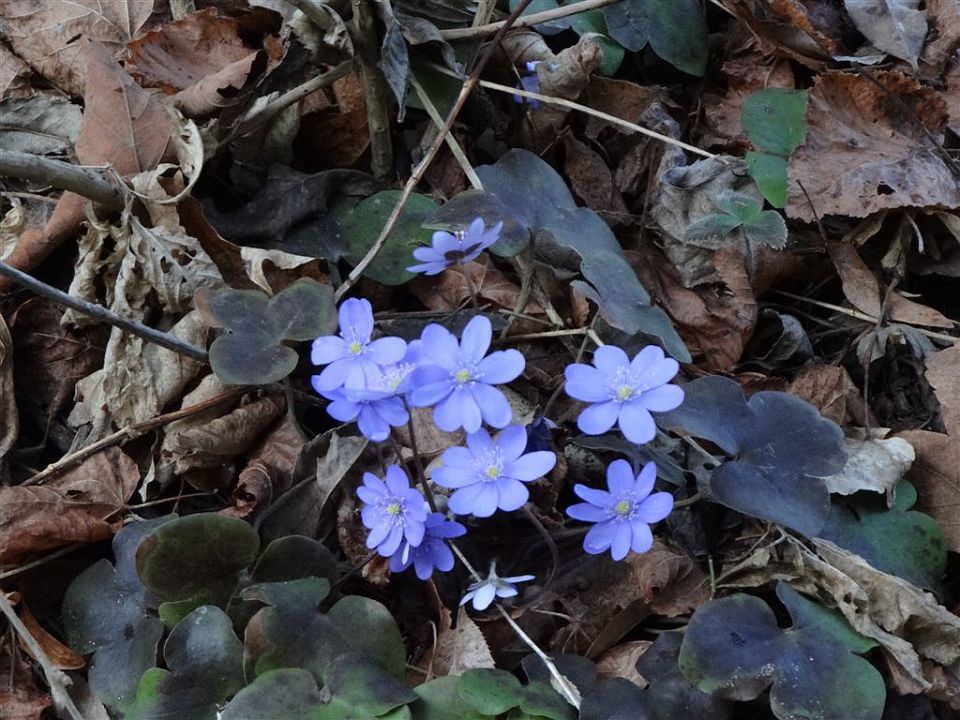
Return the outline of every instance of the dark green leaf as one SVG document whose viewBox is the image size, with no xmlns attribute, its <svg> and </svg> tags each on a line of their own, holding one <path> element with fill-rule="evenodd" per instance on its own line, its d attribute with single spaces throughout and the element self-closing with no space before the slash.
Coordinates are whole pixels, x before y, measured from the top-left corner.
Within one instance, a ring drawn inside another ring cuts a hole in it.
<svg viewBox="0 0 960 720">
<path fill-rule="evenodd" d="M 324 578 L 331 583 L 335 582 L 339 576 L 338 562 L 332 552 L 321 542 L 302 535 L 288 535 L 269 543 L 257 561 L 252 577 L 255 582 L 262 583 L 292 580 L 311 577 Z"/>
<path fill-rule="evenodd" d="M 781 208 L 785 207 L 788 188 L 788 166 L 786 157 L 763 152 L 750 151 L 746 155 L 745 160 L 748 172 L 754 180 L 764 197 L 775 207 Z"/>
<path fill-rule="evenodd" d="M 315 678 L 308 671 L 297 668 L 280 669 L 261 675 L 236 695 L 224 708 L 220 720 L 315 720 L 317 707 L 322 703 Z"/>
<path fill-rule="evenodd" d="M 643 691 L 633 683 L 623 678 L 617 677 L 600 682 L 583 696 L 579 720 L 656 720 L 653 716 L 649 715 Z"/>
<path fill-rule="evenodd" d="M 688 625 L 681 650 L 679 664 L 687 678 L 703 691 L 734 700 L 753 700 L 769 686 L 771 708 L 778 719 L 813 718 L 820 720 L 880 720 L 883 711 L 885 691 L 883 678 L 870 663 L 854 654 L 864 652 L 874 644 L 858 635 L 836 614 L 802 597 L 786 583 L 780 583 L 776 592 L 794 620 L 793 628 L 781 630 L 771 609 L 758 598 L 740 594 L 712 601 L 698 610 Z"/>
<path fill-rule="evenodd" d="M 677 68 L 692 75 L 701 76 L 705 73 L 708 53 L 707 26 L 701 3 L 697 0 L 624 0 L 602 8 L 610 36 L 628 50 L 639 51 L 649 43 L 656 54 Z"/>
<path fill-rule="evenodd" d="M 416 700 L 417 696 L 398 679 L 384 670 L 382 666 L 369 657 L 365 657 L 357 653 L 347 653 L 334 660 L 327 669 L 324 676 L 326 688 L 333 696 L 335 700 L 350 708 L 356 716 L 364 717 L 377 716 Z"/>
<path fill-rule="evenodd" d="M 769 88 L 754 93 L 747 97 L 741 108 L 741 125 L 751 141 L 758 149 L 782 156 L 787 157 L 804 141 L 808 129 L 805 119 L 808 98 L 807 91 L 796 91 L 779 88 Z"/>
<path fill-rule="evenodd" d="M 573 708 L 547 681 L 533 681 L 522 687 L 520 698 L 520 709 L 529 714 L 546 718 L 550 720 L 576 720 L 577 714 Z"/>
<path fill-rule="evenodd" d="M 419 696 L 418 700 L 409 706 L 414 720 L 489 720 L 491 716 L 476 711 L 461 698 L 458 690 L 459 678 L 452 676 L 446 676 L 429 681 L 414 688 L 414 692 Z"/>
<path fill-rule="evenodd" d="M 713 471 L 709 481 L 711 494 L 719 501 L 738 511 L 785 525 L 810 536 L 817 536 L 829 514 L 829 493 L 823 478 L 840 471 L 845 461 L 842 432 L 836 424 L 823 418 L 815 408 L 800 398 L 781 392 L 764 391 L 756 393 L 746 400 L 737 382 L 718 376 L 709 376 L 692 381 L 685 386 L 685 401 L 677 410 L 657 415 L 659 426 L 712 441 L 735 459 L 723 463 Z"/>
<path fill-rule="evenodd" d="M 521 684 L 517 678 L 508 672 L 496 669 L 468 669 L 460 676 L 458 690 L 461 698 L 472 708 L 480 712 L 491 715 L 498 715 L 518 705 L 520 701 Z"/>
<path fill-rule="evenodd" d="M 926 514 L 910 510 L 917 498 L 917 493 L 909 482 L 903 481 L 897 486 L 895 506 L 888 509 L 883 494 L 871 492 L 860 492 L 848 497 L 834 497 L 829 519 L 819 535 L 862 557 L 878 570 L 901 577 L 918 586 L 932 590 L 939 590 L 947 561 L 947 546 L 943 532 L 935 520 Z"/>
<path fill-rule="evenodd" d="M 232 333 L 216 338 L 209 349 L 209 357 L 212 368 L 219 378 L 228 384 L 243 385 L 267 384 L 277 382 L 289 375 L 297 367 L 298 355 L 292 348 L 278 344 L 275 337 L 240 333 Z"/>
<path fill-rule="evenodd" d="M 329 611 L 329 616 L 335 625 L 344 629 L 350 641 L 351 649 L 374 659 L 385 669 L 399 679 L 405 677 L 406 652 L 401 634 L 392 615 L 384 605 L 371 599 L 360 596 L 347 596 L 336 603 Z"/>
<path fill-rule="evenodd" d="M 303 341 L 312 340 L 322 335 L 328 334 L 336 328 L 337 316 L 332 287 L 307 278 L 301 278 L 270 299 L 268 309 L 279 329 L 279 338 Z"/>
</svg>

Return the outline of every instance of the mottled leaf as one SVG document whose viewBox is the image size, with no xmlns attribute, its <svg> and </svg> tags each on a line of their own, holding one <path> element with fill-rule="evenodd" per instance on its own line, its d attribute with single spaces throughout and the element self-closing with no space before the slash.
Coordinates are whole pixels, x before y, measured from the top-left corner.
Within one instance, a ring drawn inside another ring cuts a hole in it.
<svg viewBox="0 0 960 720">
<path fill-rule="evenodd" d="M 657 55 L 679 69 L 693 75 L 701 76 L 705 73 L 708 54 L 707 27 L 702 5 L 698 0 L 623 0 L 606 6 L 603 10 L 610 36 L 628 50 L 640 51 L 648 44 Z"/>
</svg>

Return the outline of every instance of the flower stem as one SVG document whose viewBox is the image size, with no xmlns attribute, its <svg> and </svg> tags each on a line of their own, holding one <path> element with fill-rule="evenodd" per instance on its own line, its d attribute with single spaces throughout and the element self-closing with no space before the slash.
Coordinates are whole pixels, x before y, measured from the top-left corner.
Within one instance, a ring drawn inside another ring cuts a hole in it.
<svg viewBox="0 0 960 720">
<path fill-rule="evenodd" d="M 408 413 L 409 420 L 407 424 L 412 452 L 419 482 L 424 492 L 432 512 L 439 512 L 435 498 L 427 480 L 421 456 L 420 455 L 415 431 L 412 411 L 404 397 L 403 403 Z"/>
<path fill-rule="evenodd" d="M 685 507 L 692 505 L 697 502 L 703 498 L 703 493 L 699 490 L 691 496 L 674 502 L 673 507 L 675 509 Z"/>
</svg>

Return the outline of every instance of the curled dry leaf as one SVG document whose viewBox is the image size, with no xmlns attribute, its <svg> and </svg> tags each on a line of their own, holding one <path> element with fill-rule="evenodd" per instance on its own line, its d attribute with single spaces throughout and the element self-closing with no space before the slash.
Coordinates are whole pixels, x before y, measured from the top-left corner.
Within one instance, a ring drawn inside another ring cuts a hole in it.
<svg viewBox="0 0 960 720">
<path fill-rule="evenodd" d="M 653 643 L 652 641 L 641 640 L 628 642 L 615 646 L 598 657 L 596 661 L 597 672 L 600 679 L 606 679 L 614 677 L 622 677 L 643 688 L 647 687 L 649 683 L 637 670 L 636 664 L 639 659 Z"/>
<path fill-rule="evenodd" d="M 851 424 L 862 427 L 868 425 L 868 418 L 861 393 L 844 367 L 828 365 L 812 365 L 803 369 L 791 382 L 786 391 L 805 400 L 817 408 L 824 417 L 844 427 Z"/>
<path fill-rule="evenodd" d="M 83 657 L 60 642 L 42 627 L 23 600 L 19 604 L 19 615 L 27 629 L 40 646 L 52 666 L 60 670 L 76 670 L 84 667 L 86 663 Z M 30 655 L 30 648 L 24 644 L 23 649 Z"/>
<path fill-rule="evenodd" d="M 926 11 L 920 8 L 920 0 L 881 0 L 877 2 L 866 3 L 861 0 L 845 0 L 844 5 L 857 29 L 877 48 L 895 57 L 906 61 L 915 68 L 927 33 Z"/>
<path fill-rule="evenodd" d="M 938 75 L 955 52 L 960 46 L 960 4 L 953 0 L 927 0 L 926 7 L 930 27 L 933 32 L 924 47 L 919 60 L 925 71 L 929 66 L 931 75 Z"/>
<path fill-rule="evenodd" d="M 833 35 L 841 30 L 843 23 L 837 12 L 825 4 L 818 4 L 817 8 L 822 12 L 823 17 L 816 23 L 808 12 L 807 6 L 799 0 L 773 0 L 767 3 L 756 0 L 733 0 L 727 6 L 758 38 L 763 53 L 792 59 L 812 69 L 820 69 L 840 50 L 839 39 Z"/>
<path fill-rule="evenodd" d="M 481 300 L 488 300 L 505 309 L 515 310 L 520 296 L 520 288 L 493 264 L 487 254 L 464 266 L 452 266 L 442 273 L 433 277 L 419 276 L 410 284 L 412 293 L 429 309 L 437 311 L 451 311 L 459 309 L 471 299 L 473 292 L 471 286 L 476 289 Z M 543 310 L 534 302 L 529 300 L 521 312 L 534 315 L 543 315 Z"/>
<path fill-rule="evenodd" d="M 835 214 L 864 217 L 884 209 L 907 207 L 936 207 L 949 209 L 960 206 L 960 184 L 938 148 L 948 120 L 947 105 L 939 94 L 915 80 L 892 72 L 876 72 L 868 76 L 826 71 L 819 76 L 810 92 L 806 118 L 809 129 L 805 142 L 794 152 L 789 161 L 789 181 L 788 215 L 812 223 L 816 217 Z M 802 183 L 810 198 L 809 202 L 798 183 Z"/>
<path fill-rule="evenodd" d="M 456 627 L 452 627 L 452 613 L 445 607 L 440 605 L 440 620 L 437 632 L 437 640 L 429 666 L 436 677 L 459 675 L 466 670 L 476 668 L 494 668 L 495 663 L 486 639 L 478 626 L 469 616 L 463 607 L 456 608 L 458 614 Z"/>
<path fill-rule="evenodd" d="M 0 101 L 13 98 L 25 98 L 30 96 L 35 92 L 30 85 L 29 78 L 31 71 L 30 67 L 19 57 L 12 52 L 5 41 L 0 40 Z"/>
<path fill-rule="evenodd" d="M 136 489 L 141 477 L 136 462 L 117 448 L 111 448 L 94 455 L 45 485 L 31 486 L 0 486 L 0 565 L 14 565 L 35 554 L 75 542 L 91 542 L 109 538 L 119 526 L 120 520 L 118 513 Z"/>
<path fill-rule="evenodd" d="M 270 504 L 272 499 L 278 497 L 290 487 L 298 458 L 304 446 L 305 442 L 301 431 L 289 416 L 285 415 L 283 421 L 268 433 L 253 452 L 245 467 L 240 473 L 233 494 L 234 506 L 225 510 L 225 514 L 246 518 Z"/>
<path fill-rule="evenodd" d="M 948 434 L 960 438 L 960 342 L 950 347 L 927 357 L 926 362 L 926 378 L 935 391 L 940 407 L 941 416 Z"/>
<path fill-rule="evenodd" d="M 877 439 L 862 440 L 847 438 L 844 441 L 847 457 L 846 463 L 841 473 L 823 478 L 830 492 L 845 495 L 849 495 L 864 490 L 885 494 L 889 497 L 899 481 L 910 468 L 915 458 L 915 453 L 910 443 L 901 438 Z"/>
<path fill-rule="evenodd" d="M 564 138 L 565 158 L 565 170 L 575 196 L 584 204 L 604 216 L 608 223 L 614 227 L 622 227 L 629 214 L 621 194 L 613 180 L 612 172 L 602 157 L 592 148 L 568 133 Z"/>
</svg>

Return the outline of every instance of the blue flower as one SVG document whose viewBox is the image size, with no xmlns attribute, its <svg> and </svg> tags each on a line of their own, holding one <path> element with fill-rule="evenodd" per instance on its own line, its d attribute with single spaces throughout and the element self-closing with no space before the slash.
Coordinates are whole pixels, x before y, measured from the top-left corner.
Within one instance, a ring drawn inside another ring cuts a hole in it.
<svg viewBox="0 0 960 720">
<path fill-rule="evenodd" d="M 522 90 L 539 94 L 541 90 L 539 79 L 537 72 L 537 66 L 543 61 L 528 61 L 525 64 L 526 73 L 520 75 L 519 86 Z M 514 102 L 521 104 L 525 102 L 529 104 L 532 110 L 538 109 L 541 103 L 538 99 L 525 97 L 518 94 L 513 95 Z"/>
<path fill-rule="evenodd" d="M 423 273 L 429 276 L 438 274 L 452 265 L 463 265 L 476 259 L 480 253 L 498 240 L 503 223 L 499 222 L 487 231 L 483 219 L 477 216 L 470 224 L 467 230 L 454 233 L 439 231 L 432 233 L 432 246 L 417 248 L 413 251 L 414 258 L 422 262 L 406 268 L 408 272 Z"/>
<path fill-rule="evenodd" d="M 424 329 L 421 338 L 427 356 L 412 376 L 411 404 L 418 407 L 436 406 L 433 415 L 436 425 L 442 430 L 450 432 L 462 427 L 468 432 L 476 432 L 484 421 L 494 428 L 503 428 L 510 422 L 512 412 L 506 397 L 492 385 L 510 382 L 521 374 L 526 363 L 522 354 L 513 349 L 494 352 L 485 357 L 492 338 L 492 327 L 488 318 L 478 315 L 471 320 L 464 330 L 459 345 L 454 335 L 440 325 L 431 324 Z"/>
<path fill-rule="evenodd" d="M 360 432 L 372 442 L 382 442 L 388 438 L 392 427 L 404 426 L 409 420 L 409 415 L 402 398 L 396 395 L 394 390 L 383 387 L 383 379 L 374 381 L 378 387 L 359 390 L 351 390 L 344 388 L 321 392 L 322 396 L 331 401 L 327 407 L 328 414 L 338 421 L 347 422 L 357 421 Z"/>
<path fill-rule="evenodd" d="M 583 432 L 591 435 L 602 434 L 618 424 L 625 437 L 632 442 L 640 444 L 651 441 L 656 436 L 656 427 L 650 411 L 663 412 L 674 409 L 682 403 L 684 395 L 682 388 L 667 383 L 678 373 L 679 365 L 675 359 L 665 357 L 663 352 L 658 346 L 648 346 L 642 349 L 631 362 L 622 349 L 607 344 L 595 351 L 593 360 L 595 367 L 584 364 L 570 364 L 565 371 L 565 392 L 573 398 L 593 404 L 581 412 L 577 420 L 578 427 Z"/>
<path fill-rule="evenodd" d="M 314 387 L 321 393 L 343 387 L 349 390 L 364 389 L 380 372 L 380 367 L 399 362 L 403 358 L 407 344 L 399 337 L 385 337 L 371 342 L 371 336 L 374 324 L 371 304 L 365 299 L 352 298 L 343 302 L 339 309 L 339 322 L 340 332 L 338 336 L 324 336 L 316 339 L 312 344 L 311 361 L 316 365 L 326 365 L 323 371 L 312 379 Z"/>
<path fill-rule="evenodd" d="M 472 600 L 473 608 L 479 611 L 486 610 L 496 597 L 507 598 L 516 596 L 518 592 L 514 585 L 516 583 L 529 581 L 535 579 L 535 575 L 525 575 L 500 578 L 496 575 L 495 566 L 491 566 L 490 572 L 487 578 L 479 582 L 471 584 L 460 603 L 461 606 Z"/>
<path fill-rule="evenodd" d="M 425 534 L 421 543 L 415 547 L 404 541 L 396 552 L 390 557 L 389 566 L 391 572 L 398 573 L 413 565 L 417 576 L 420 580 L 428 580 L 436 569 L 445 573 L 454 567 L 454 556 L 447 543 L 447 539 L 461 536 L 466 533 L 466 528 L 458 522 L 449 520 L 441 513 L 433 512 L 427 518 L 425 524 Z"/>
<path fill-rule="evenodd" d="M 405 540 L 412 547 L 419 546 L 424 539 L 426 519 L 428 515 L 427 504 L 419 491 L 410 487 L 408 477 L 398 465 L 389 465 L 386 470 L 386 483 L 367 471 L 363 476 L 363 485 L 357 489 L 357 494 L 364 504 L 361 513 L 362 524 L 370 531 L 366 542 L 367 548 L 374 549 L 382 556 L 391 557 Z"/>
<path fill-rule="evenodd" d="M 528 500 L 529 492 L 524 483 L 534 481 L 552 470 L 556 462 L 556 454 L 550 451 L 538 451 L 524 454 L 527 442 L 527 430 L 520 426 L 510 426 L 503 430 L 495 442 L 484 428 L 467 435 L 467 447 L 450 447 L 442 455 L 443 466 L 434 471 L 431 479 L 438 485 L 455 490 L 449 501 L 450 510 L 461 515 L 472 514 L 478 517 L 490 517 L 496 510 L 515 511 Z"/>
<path fill-rule="evenodd" d="M 614 560 L 621 560 L 632 550 L 639 553 L 646 552 L 652 546 L 653 538 L 649 525 L 667 517 L 673 508 L 673 496 L 665 491 L 651 494 L 658 471 L 654 462 L 647 463 L 635 479 L 629 462 L 621 459 L 612 462 L 607 469 L 607 483 L 609 492 L 591 488 L 581 484 L 575 484 L 574 492 L 586 502 L 573 505 L 567 508 L 566 513 L 575 520 L 596 523 L 587 533 L 583 545 L 586 552 L 592 554 L 601 554 L 609 549 Z"/>
</svg>

